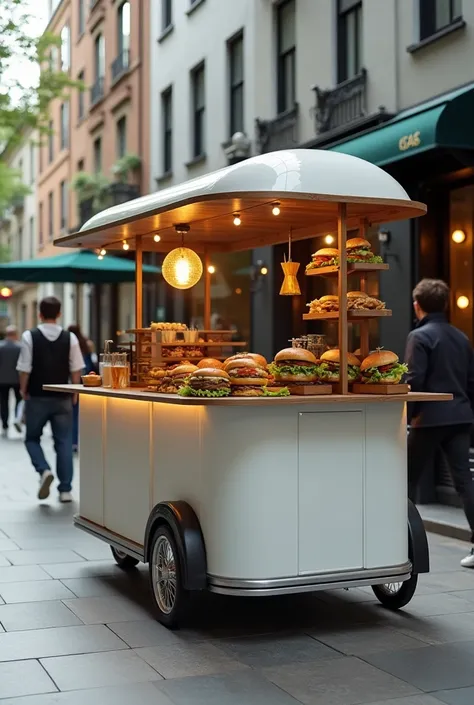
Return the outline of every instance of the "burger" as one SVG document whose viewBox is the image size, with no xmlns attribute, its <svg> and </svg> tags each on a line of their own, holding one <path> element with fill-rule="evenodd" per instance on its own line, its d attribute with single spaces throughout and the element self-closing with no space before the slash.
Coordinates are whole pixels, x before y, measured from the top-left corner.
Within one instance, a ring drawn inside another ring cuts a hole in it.
<svg viewBox="0 0 474 705">
<path fill-rule="evenodd" d="M 268 364 L 265 357 L 259 354 L 255 353 L 243 352 L 244 353 L 239 353 L 232 356 L 228 358 L 224 361 L 224 367 L 230 362 L 234 360 L 241 359 L 249 359 L 253 360 L 260 366 L 266 369 Z"/>
<path fill-rule="evenodd" d="M 320 365 L 321 375 L 326 382 L 336 383 L 340 381 L 340 353 L 339 349 L 332 349 L 322 353 L 320 360 Z M 348 381 L 351 383 L 355 382 L 359 379 L 360 373 L 360 360 L 353 353 L 347 352 L 348 376 Z"/>
<path fill-rule="evenodd" d="M 230 379 L 231 391 L 232 396 L 265 396 L 265 388 L 269 380 L 269 374 L 265 368 L 260 366 L 252 357 L 236 357 L 233 359 L 229 360 L 225 366 L 225 370 Z"/>
<path fill-rule="evenodd" d="M 399 384 L 404 374 L 408 373 L 408 368 L 406 364 L 400 363 L 397 355 L 391 351 L 385 350 L 377 350 L 364 359 L 361 364 L 362 382 L 368 384 Z"/>
<path fill-rule="evenodd" d="M 161 379 L 161 383 L 159 391 L 163 393 L 176 394 L 182 386 L 184 386 L 189 375 L 198 369 L 195 365 L 189 364 L 181 364 L 168 371 L 167 369 L 167 374 Z"/>
<path fill-rule="evenodd" d="M 383 259 L 379 255 L 374 255 L 371 249 L 371 245 L 369 241 L 363 238 L 356 237 L 346 241 L 347 261 L 350 263 L 362 262 L 369 263 L 382 263 Z"/>
<path fill-rule="evenodd" d="M 199 368 L 206 368 L 223 369 L 224 367 L 224 363 L 214 358 L 202 358 L 204 359 L 200 360 L 197 366 Z"/>
<path fill-rule="evenodd" d="M 318 362 L 313 353 L 306 349 L 300 348 L 286 348 L 277 353 L 274 359 L 274 362 L 270 364 L 269 369 L 275 380 L 275 383 L 283 385 L 292 384 L 313 384 L 319 381 L 319 369 Z"/>
<path fill-rule="evenodd" d="M 339 297 L 335 295 L 326 295 L 318 299 L 316 299 L 307 304 L 311 313 L 322 313 L 335 311 L 339 311 Z"/>
<path fill-rule="evenodd" d="M 334 248 L 322 248 L 312 255 L 312 261 L 306 266 L 306 270 L 328 266 L 337 265 L 339 262 L 339 250 Z"/>
<path fill-rule="evenodd" d="M 186 385 L 181 388 L 178 393 L 181 396 L 212 398 L 224 397 L 229 396 L 231 391 L 229 375 L 223 369 L 213 368 L 196 368 L 194 372 L 188 377 Z"/>
</svg>

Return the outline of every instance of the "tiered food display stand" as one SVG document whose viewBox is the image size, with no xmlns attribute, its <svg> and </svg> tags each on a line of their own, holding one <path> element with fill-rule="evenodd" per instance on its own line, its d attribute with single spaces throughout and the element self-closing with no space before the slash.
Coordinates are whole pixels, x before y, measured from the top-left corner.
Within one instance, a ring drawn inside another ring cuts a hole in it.
<svg viewBox="0 0 474 705">
<path fill-rule="evenodd" d="M 342 355 L 340 393 L 319 396 L 198 398 L 166 395 L 138 389 L 121 390 L 67 386 L 47 388 L 82 393 L 80 412 L 81 490 L 76 526 L 109 543 L 117 561 L 125 570 L 140 561 L 149 562 L 151 584 L 160 621 L 174 627 L 183 617 L 193 592 L 205 589 L 231 595 L 260 596 L 369 585 L 384 604 L 394 609 L 405 605 L 414 593 L 418 574 L 430 570 L 425 532 L 416 508 L 407 501 L 406 402 L 423 401 L 443 402 L 450 395 L 349 393 L 347 371 L 348 321 L 362 319 L 346 310 L 347 280 L 354 270 L 364 278 L 373 268 L 348 266 L 345 245 L 347 229 L 424 215 L 425 205 L 413 201 L 391 176 L 365 161 L 342 154 L 313 150 L 289 150 L 257 156 L 244 162 L 108 210 L 93 217 L 78 233 L 58 239 L 57 246 L 121 249 L 124 239 L 136 252 L 136 327 L 142 328 L 142 250 L 169 251 L 177 246 L 176 225 L 187 223 L 186 245 L 206 259 L 216 251 L 230 252 L 286 242 L 290 227 L 295 241 L 338 229 L 340 260 L 337 271 L 339 302 L 339 347 Z M 364 351 L 368 349 L 368 335 L 362 332 Z M 210 288 L 207 283 L 207 311 L 210 307 Z"/>
</svg>

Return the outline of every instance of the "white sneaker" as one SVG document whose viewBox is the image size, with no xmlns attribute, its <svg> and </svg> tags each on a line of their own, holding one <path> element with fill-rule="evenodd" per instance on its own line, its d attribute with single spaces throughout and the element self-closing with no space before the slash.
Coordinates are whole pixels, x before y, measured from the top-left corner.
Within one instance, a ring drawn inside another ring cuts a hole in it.
<svg viewBox="0 0 474 705">
<path fill-rule="evenodd" d="M 39 491 L 38 492 L 38 499 L 43 500 L 49 497 L 50 491 L 50 487 L 52 483 L 54 478 L 52 472 L 49 470 L 45 470 L 41 475 Z"/>
<path fill-rule="evenodd" d="M 14 428 L 16 429 L 18 433 L 22 433 L 22 427 L 20 422 L 15 422 L 14 424 Z"/>
<path fill-rule="evenodd" d="M 470 568 L 474 569 L 474 546 L 471 550 L 470 554 L 463 559 L 461 561 L 461 566 L 463 567 Z"/>
<path fill-rule="evenodd" d="M 62 503 L 69 503 L 73 501 L 73 498 L 71 492 L 60 492 L 59 497 L 59 501 Z"/>
</svg>

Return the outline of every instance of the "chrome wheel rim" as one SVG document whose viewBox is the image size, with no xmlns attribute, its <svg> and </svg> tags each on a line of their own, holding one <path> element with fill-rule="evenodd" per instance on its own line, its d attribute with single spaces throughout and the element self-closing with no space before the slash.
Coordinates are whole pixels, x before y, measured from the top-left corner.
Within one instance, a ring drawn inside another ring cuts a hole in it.
<svg viewBox="0 0 474 705">
<path fill-rule="evenodd" d="M 393 596 L 397 595 L 401 588 L 403 584 L 403 582 L 398 582 L 394 583 L 390 583 L 384 584 L 379 585 L 379 587 L 385 594 L 389 596 Z"/>
<path fill-rule="evenodd" d="M 123 559 L 127 558 L 127 554 L 124 552 L 118 549 L 114 549 L 116 557 L 120 560 L 125 560 Z"/>
<path fill-rule="evenodd" d="M 160 536 L 154 545 L 152 562 L 153 568 L 153 588 L 158 606 L 162 613 L 169 615 L 175 606 L 177 589 L 176 562 L 172 546 L 166 536 Z"/>
</svg>

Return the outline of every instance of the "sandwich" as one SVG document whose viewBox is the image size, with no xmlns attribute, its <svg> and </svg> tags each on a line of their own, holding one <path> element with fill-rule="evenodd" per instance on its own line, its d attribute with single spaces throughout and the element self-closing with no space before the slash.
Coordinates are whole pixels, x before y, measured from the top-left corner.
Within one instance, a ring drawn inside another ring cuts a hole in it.
<svg viewBox="0 0 474 705">
<path fill-rule="evenodd" d="M 268 363 L 265 357 L 257 353 L 243 352 L 244 353 L 239 353 L 229 357 L 224 362 L 224 367 L 231 361 L 245 358 L 254 360 L 260 367 L 267 368 Z"/>
<path fill-rule="evenodd" d="M 234 359 L 229 360 L 225 366 L 225 371 L 228 375 L 230 379 L 231 391 L 232 396 L 264 396 L 264 389 L 269 380 L 269 374 L 265 368 L 261 366 L 251 357 L 234 357 Z"/>
<path fill-rule="evenodd" d="M 340 353 L 339 349 L 330 349 L 322 354 L 320 360 L 320 365 L 321 375 L 326 382 L 336 383 L 340 381 Z M 360 373 L 360 360 L 353 353 L 347 352 L 348 376 L 348 381 L 351 383 L 355 382 L 359 379 Z"/>
<path fill-rule="evenodd" d="M 274 359 L 274 362 L 269 365 L 269 370 L 275 379 L 275 383 L 280 385 L 309 384 L 313 384 L 319 381 L 319 369 L 318 362 L 313 353 L 306 349 L 300 348 L 286 348 L 277 353 Z"/>
<path fill-rule="evenodd" d="M 408 368 L 406 364 L 400 363 L 397 355 L 391 351 L 379 349 L 371 354 L 362 361 L 361 366 L 362 382 L 368 384 L 399 384 L 404 374 L 408 373 Z"/>
<path fill-rule="evenodd" d="M 197 366 L 199 368 L 206 368 L 223 369 L 224 367 L 224 363 L 214 358 L 202 358 L 204 359 L 200 360 Z"/>
<path fill-rule="evenodd" d="M 379 255 L 374 255 L 371 249 L 371 245 L 369 241 L 363 238 L 355 237 L 346 241 L 347 261 L 350 263 L 360 262 L 371 263 L 382 263 L 383 259 Z"/>
<path fill-rule="evenodd" d="M 186 385 L 181 387 L 178 393 L 180 396 L 212 398 L 225 397 L 230 395 L 231 391 L 229 375 L 224 370 L 216 368 L 198 368 L 188 377 Z"/>
<path fill-rule="evenodd" d="M 170 370 L 167 370 L 166 376 L 162 377 L 159 390 L 161 393 L 176 394 L 182 386 L 186 384 L 187 379 L 191 373 L 198 369 L 195 365 L 189 364 L 181 364 Z"/>
<path fill-rule="evenodd" d="M 380 310 L 385 309 L 385 303 L 376 298 L 369 295 L 366 292 L 358 291 L 347 292 L 347 300 L 348 310 Z"/>
<path fill-rule="evenodd" d="M 306 270 L 310 270 L 316 268 L 337 265 L 339 262 L 339 250 L 334 248 L 322 248 L 312 255 L 312 261 L 306 266 Z"/>
<path fill-rule="evenodd" d="M 326 312 L 339 311 L 339 300 L 338 296 L 334 295 L 326 295 L 318 299 L 314 300 L 308 304 L 310 311 L 310 313 L 321 313 Z"/>
</svg>

